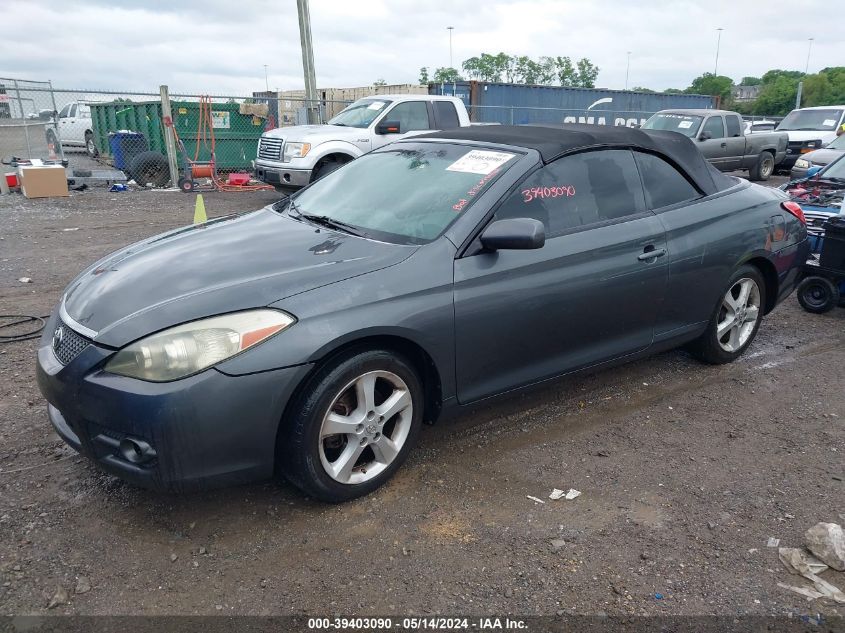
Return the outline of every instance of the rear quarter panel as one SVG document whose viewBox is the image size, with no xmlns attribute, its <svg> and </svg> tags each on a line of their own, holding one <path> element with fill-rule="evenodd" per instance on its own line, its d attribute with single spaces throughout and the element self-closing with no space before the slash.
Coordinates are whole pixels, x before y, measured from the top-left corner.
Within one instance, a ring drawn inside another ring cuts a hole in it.
<svg viewBox="0 0 845 633">
<path fill-rule="evenodd" d="M 788 282 L 800 263 L 800 245 L 805 243 L 806 231 L 794 217 L 779 206 L 785 197 L 781 192 L 738 180 L 738 184 L 729 190 L 659 213 L 667 233 L 670 271 L 665 306 L 655 329 L 655 341 L 692 334 L 702 330 L 710 318 L 731 274 L 741 265 L 755 258 L 765 259 L 775 268 L 780 286 Z"/>
</svg>

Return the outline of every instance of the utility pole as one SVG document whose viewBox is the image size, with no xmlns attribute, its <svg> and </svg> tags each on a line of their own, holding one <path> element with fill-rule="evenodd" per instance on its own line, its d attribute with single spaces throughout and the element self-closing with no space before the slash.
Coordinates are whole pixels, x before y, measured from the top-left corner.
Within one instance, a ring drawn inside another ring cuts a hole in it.
<svg viewBox="0 0 845 633">
<path fill-rule="evenodd" d="M 807 38 L 809 43 L 807 57 L 805 67 L 805 76 L 808 72 L 810 57 L 811 52 L 814 39 L 815 38 Z"/>
<path fill-rule="evenodd" d="M 722 27 L 718 27 L 717 30 L 718 34 L 717 39 L 717 43 L 716 56 L 715 61 L 714 76 L 718 76 L 718 64 L 720 45 L 721 33 L 724 29 Z"/>
<path fill-rule="evenodd" d="M 265 75 L 265 88 L 267 93 L 269 93 L 269 89 L 268 70 L 268 64 L 264 64 L 263 67 L 264 67 Z"/>
<path fill-rule="evenodd" d="M 306 98 L 307 118 L 309 123 L 317 123 L 317 106 L 316 83 L 311 33 L 309 4 L 307 0 L 297 0 L 297 5 L 301 43 Z"/>
<path fill-rule="evenodd" d="M 451 68 L 455 67 L 453 65 L 452 33 L 453 35 L 454 26 L 448 26 L 447 29 L 449 32 L 449 67 Z"/>
<path fill-rule="evenodd" d="M 630 65 L 630 61 L 631 51 L 627 51 L 627 63 L 626 67 L 625 84 L 625 90 L 629 89 L 628 88 L 629 73 Z"/>
</svg>

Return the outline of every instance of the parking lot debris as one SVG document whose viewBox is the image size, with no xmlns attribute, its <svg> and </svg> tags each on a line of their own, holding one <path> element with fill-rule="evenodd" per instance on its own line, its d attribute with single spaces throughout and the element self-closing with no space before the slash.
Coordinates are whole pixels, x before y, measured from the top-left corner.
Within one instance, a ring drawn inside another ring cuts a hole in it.
<svg viewBox="0 0 845 633">
<path fill-rule="evenodd" d="M 82 594 L 86 593 L 91 590 L 91 586 L 90 581 L 86 576 L 81 576 L 77 579 L 77 583 L 75 589 L 75 594 Z"/>
<path fill-rule="evenodd" d="M 566 541 L 563 539 L 555 539 L 550 542 L 550 543 L 554 551 L 558 551 L 566 545 Z"/>
<path fill-rule="evenodd" d="M 826 570 L 828 566 L 804 550 L 799 548 L 791 548 L 781 547 L 778 551 L 779 558 L 784 565 L 791 573 L 802 575 L 811 574 L 815 575 L 821 573 Z"/>
<path fill-rule="evenodd" d="M 48 604 L 48 609 L 52 609 L 58 606 L 66 604 L 69 602 L 69 597 L 67 591 L 60 585 L 58 585 L 55 592 L 53 596 Z"/>
<path fill-rule="evenodd" d="M 780 539 L 775 538 L 770 536 L 767 542 L 767 547 L 774 548 L 775 548 L 779 547 Z"/>
<path fill-rule="evenodd" d="M 109 192 L 125 192 L 130 190 L 127 185 L 123 183 L 115 183 L 109 188 Z M 82 186 L 88 188 L 84 183 Z M 85 189 L 80 189 L 83 190 Z"/>
<path fill-rule="evenodd" d="M 194 219 L 193 220 L 193 224 L 200 224 L 206 222 L 208 218 L 207 217 L 202 194 L 197 194 L 196 199 Z"/>
<path fill-rule="evenodd" d="M 527 498 L 537 503 L 541 504 L 545 504 L 545 501 L 536 497 L 530 495 L 526 495 Z"/>
<path fill-rule="evenodd" d="M 839 524 L 821 522 L 806 531 L 805 537 L 807 548 L 820 560 L 837 571 L 845 571 L 845 532 Z"/>
<path fill-rule="evenodd" d="M 171 553 L 170 556 L 170 561 L 172 562 L 176 562 L 177 559 L 178 561 L 178 555 L 174 553 Z"/>
<path fill-rule="evenodd" d="M 17 280 L 21 283 L 28 284 L 28 283 L 32 283 L 32 279 L 28 277 L 22 277 Z"/>
<path fill-rule="evenodd" d="M 555 488 L 554 488 L 550 494 L 549 499 L 553 500 L 557 500 L 563 497 L 565 493 L 565 491 Z"/>
<path fill-rule="evenodd" d="M 779 582 L 777 585 L 782 588 L 789 590 L 804 596 L 810 600 L 823 597 L 825 595 L 813 589 L 805 587 L 794 586 Z"/>
<path fill-rule="evenodd" d="M 570 500 L 572 500 L 576 498 L 582 494 L 580 491 L 571 488 L 565 495 L 565 499 Z"/>
</svg>

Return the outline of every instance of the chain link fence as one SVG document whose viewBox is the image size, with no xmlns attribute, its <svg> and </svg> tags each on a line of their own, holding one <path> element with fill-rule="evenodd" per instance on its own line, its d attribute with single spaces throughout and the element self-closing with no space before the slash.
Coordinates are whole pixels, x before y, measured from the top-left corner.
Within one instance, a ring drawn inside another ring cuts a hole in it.
<svg viewBox="0 0 845 633">
<path fill-rule="evenodd" d="M 221 183 L 249 187 L 260 136 L 269 129 L 327 121 L 352 101 L 323 99 L 314 102 L 273 92 L 244 95 L 204 95 L 172 93 L 163 101 L 161 92 L 141 92 L 59 89 L 46 82 L 0 78 L 0 158 L 7 166 L 26 159 L 65 162 L 71 182 L 100 181 L 107 183 L 125 181 L 140 186 L 177 186 L 187 191 L 208 188 L 221 188 Z M 654 112 L 609 112 L 521 106 L 469 106 L 470 120 L 474 123 L 518 125 L 576 123 L 639 126 Z M 747 133 L 775 126 L 779 117 L 748 117 Z"/>
</svg>

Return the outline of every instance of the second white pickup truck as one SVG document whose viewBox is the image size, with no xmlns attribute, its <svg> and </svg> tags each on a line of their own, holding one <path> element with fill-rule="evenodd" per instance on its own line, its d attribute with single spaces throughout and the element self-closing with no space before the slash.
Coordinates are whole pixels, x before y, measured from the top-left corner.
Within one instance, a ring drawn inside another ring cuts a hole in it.
<svg viewBox="0 0 845 633">
<path fill-rule="evenodd" d="M 381 95 L 359 99 L 323 125 L 305 125 L 273 129 L 260 137 L 255 165 L 255 174 L 257 179 L 280 188 L 302 187 L 365 153 L 401 138 L 437 130 L 447 130 L 471 125 L 465 106 L 459 98 L 433 95 Z"/>
</svg>

